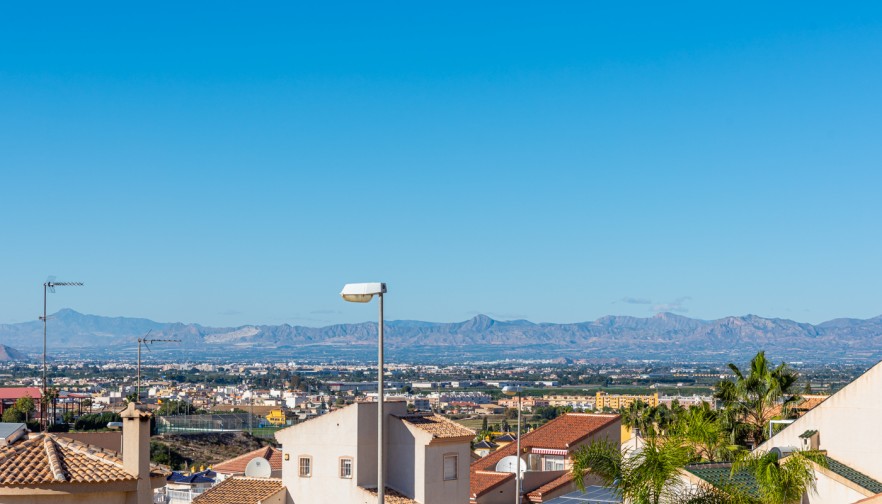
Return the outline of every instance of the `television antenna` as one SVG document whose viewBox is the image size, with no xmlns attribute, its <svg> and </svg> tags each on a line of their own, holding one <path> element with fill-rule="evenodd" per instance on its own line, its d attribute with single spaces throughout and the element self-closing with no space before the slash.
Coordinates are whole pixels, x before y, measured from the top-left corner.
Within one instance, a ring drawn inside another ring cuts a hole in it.
<svg viewBox="0 0 882 504">
<path fill-rule="evenodd" d="M 149 344 L 152 344 L 156 342 L 180 342 L 183 340 L 177 339 L 170 339 L 148 338 L 153 329 L 151 329 L 142 337 L 138 338 L 138 356 L 137 379 L 137 395 L 136 402 L 140 404 L 141 394 L 141 350 L 142 344 L 150 352 Z"/>
<path fill-rule="evenodd" d="M 48 318 L 47 311 L 47 293 L 55 293 L 55 287 L 60 286 L 83 286 L 83 282 L 55 282 L 55 276 L 49 276 L 43 284 L 44 289 L 43 315 L 39 318 L 43 323 L 43 344 L 42 367 L 42 387 L 40 411 L 41 428 L 45 431 L 48 423 L 44 411 L 47 408 L 45 404 L 47 392 L 47 366 L 46 362 L 47 350 L 47 322 Z"/>
</svg>

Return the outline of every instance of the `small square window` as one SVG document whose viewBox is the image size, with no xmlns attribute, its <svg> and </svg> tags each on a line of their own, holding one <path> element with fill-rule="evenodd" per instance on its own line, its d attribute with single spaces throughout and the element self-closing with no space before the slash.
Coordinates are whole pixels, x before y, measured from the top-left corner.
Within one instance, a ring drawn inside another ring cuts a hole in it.
<svg viewBox="0 0 882 504">
<path fill-rule="evenodd" d="M 443 472 L 444 470 L 443 478 L 445 481 L 457 479 L 457 467 L 458 459 L 457 455 L 445 455 L 443 461 Z"/>
<path fill-rule="evenodd" d="M 340 458 L 340 478 L 348 479 L 352 478 L 352 458 Z"/>
<path fill-rule="evenodd" d="M 311 457 L 300 457 L 299 462 L 299 477 L 311 477 Z"/>
</svg>

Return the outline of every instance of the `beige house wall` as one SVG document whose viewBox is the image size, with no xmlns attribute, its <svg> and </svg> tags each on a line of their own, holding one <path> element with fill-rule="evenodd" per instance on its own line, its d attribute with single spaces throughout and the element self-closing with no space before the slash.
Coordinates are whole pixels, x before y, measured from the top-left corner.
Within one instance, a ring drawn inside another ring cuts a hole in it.
<svg viewBox="0 0 882 504">
<path fill-rule="evenodd" d="M 423 450 L 425 454 L 423 472 L 425 494 L 420 499 L 419 494 L 415 495 L 417 501 L 426 504 L 468 503 L 470 493 L 470 472 L 469 468 L 471 461 L 469 441 L 454 443 L 439 443 L 428 445 Z M 455 480 L 445 481 L 443 477 L 443 461 L 445 455 L 457 455 L 457 476 Z"/>
<path fill-rule="evenodd" d="M 371 498 L 359 487 L 376 488 L 376 460 L 377 416 L 376 403 L 360 403 L 328 413 L 309 421 L 276 432 L 276 438 L 283 445 L 282 480 L 290 497 L 289 502 L 299 503 L 320 502 L 337 502 L 358 503 L 376 501 L 375 497 Z M 412 474 L 413 466 L 408 461 L 417 459 L 412 435 L 409 442 L 401 431 L 400 422 L 391 415 L 406 415 L 406 402 L 386 402 L 384 410 L 386 417 L 386 485 L 394 487 L 408 481 L 417 482 Z M 340 477 L 340 457 L 353 457 L 353 478 Z M 312 457 L 312 475 L 308 477 L 299 477 L 299 460 L 301 455 Z"/>
</svg>

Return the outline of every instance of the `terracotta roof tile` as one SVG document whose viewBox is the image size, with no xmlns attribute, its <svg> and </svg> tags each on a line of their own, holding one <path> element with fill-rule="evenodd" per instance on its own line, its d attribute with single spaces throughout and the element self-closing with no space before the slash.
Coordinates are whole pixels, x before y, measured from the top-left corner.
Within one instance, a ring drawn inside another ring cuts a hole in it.
<svg viewBox="0 0 882 504">
<path fill-rule="evenodd" d="M 567 472 L 556 478 L 541 486 L 535 490 L 527 494 L 527 496 L 530 502 L 541 503 L 544 497 L 549 493 L 559 489 L 574 482 L 572 472 Z"/>
<path fill-rule="evenodd" d="M 477 470 L 470 473 L 470 492 L 472 497 L 476 498 L 488 492 L 498 485 L 510 479 L 514 479 L 514 473 L 504 473 L 492 471 L 485 471 Z"/>
<path fill-rule="evenodd" d="M 568 413 L 551 421 L 537 429 L 524 435 L 521 440 L 522 449 L 542 448 L 568 450 L 592 434 L 608 426 L 620 417 L 616 415 L 611 415 Z M 471 468 L 471 490 L 473 495 L 480 495 L 502 481 L 481 474 L 509 474 L 495 472 L 496 465 L 503 457 L 516 454 L 517 447 L 516 443 L 511 443 L 472 463 Z"/>
<path fill-rule="evenodd" d="M 121 459 L 114 454 L 100 448 L 56 436 L 52 434 L 42 434 L 33 438 L 0 449 L 0 486 L 45 484 L 62 482 L 79 483 L 102 482 L 132 481 L 136 478 L 123 469 Z"/>
<path fill-rule="evenodd" d="M 201 494 L 193 500 L 193 504 L 256 504 L 284 489 L 281 479 L 269 478 L 231 477 Z"/>
<path fill-rule="evenodd" d="M 418 502 L 395 490 L 388 487 L 386 487 L 384 495 L 384 501 L 388 504 L 419 504 Z M 376 488 L 368 489 L 362 487 L 361 489 L 365 492 L 375 497 L 377 496 L 377 492 Z"/>
<path fill-rule="evenodd" d="M 593 433 L 607 426 L 619 418 L 619 415 L 611 415 L 568 413 L 558 417 L 535 430 L 524 435 L 521 440 L 521 448 L 542 448 L 567 450 Z M 500 459 L 509 455 L 515 455 L 516 449 L 516 443 L 511 443 L 472 464 L 472 467 L 483 470 L 493 470 Z"/>
<path fill-rule="evenodd" d="M 244 473 L 248 463 L 255 458 L 260 457 L 268 460 L 273 471 L 281 471 L 282 467 L 282 451 L 271 446 L 267 446 L 245 454 L 219 463 L 212 467 L 215 472 L 230 474 Z"/>
<path fill-rule="evenodd" d="M 430 433 L 436 439 L 473 438 L 476 434 L 474 431 L 436 414 L 412 414 L 399 416 L 397 418 L 426 432 Z"/>
</svg>

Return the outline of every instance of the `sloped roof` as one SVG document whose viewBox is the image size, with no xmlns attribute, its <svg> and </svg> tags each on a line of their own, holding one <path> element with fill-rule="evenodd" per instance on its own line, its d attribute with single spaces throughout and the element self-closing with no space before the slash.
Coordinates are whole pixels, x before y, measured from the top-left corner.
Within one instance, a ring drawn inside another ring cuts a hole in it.
<svg viewBox="0 0 882 504">
<path fill-rule="evenodd" d="M 757 484 L 755 476 L 747 470 L 742 470 L 732 473 L 732 465 L 729 463 L 704 463 L 685 466 L 685 470 L 689 472 L 717 488 L 724 489 L 731 486 L 735 486 L 753 497 L 759 497 L 759 488 Z"/>
<path fill-rule="evenodd" d="M 34 485 L 56 483 L 97 483 L 127 481 L 133 481 L 137 479 L 123 469 L 122 462 L 117 453 L 97 447 L 51 434 L 41 434 L 35 437 L 0 449 L 0 486 L 23 485 Z"/>
<path fill-rule="evenodd" d="M 401 420 L 406 423 L 414 426 L 432 435 L 434 439 L 440 439 L 473 438 L 476 434 L 474 431 L 436 414 L 413 414 L 409 415 L 396 416 Z"/>
<path fill-rule="evenodd" d="M 385 503 L 390 504 L 419 504 L 418 502 L 395 490 L 385 486 L 384 499 Z M 367 489 L 360 486 L 361 490 L 375 497 L 377 496 L 377 490 L 374 488 Z"/>
<path fill-rule="evenodd" d="M 620 415 L 608 415 L 573 413 L 566 413 L 549 422 L 535 430 L 524 435 L 521 440 L 521 448 L 542 448 L 568 450 L 592 434 L 606 427 L 618 419 Z M 515 455 L 516 449 L 516 444 L 512 443 L 471 464 L 474 468 L 484 470 L 493 470 L 499 460 L 508 455 Z"/>
<path fill-rule="evenodd" d="M 36 400 L 42 396 L 41 389 L 38 387 L 5 387 L 0 389 L 0 399 L 17 399 L 23 397 L 28 396 Z"/>
<path fill-rule="evenodd" d="M 723 463 L 708 463 L 686 466 L 686 470 L 713 485 L 719 488 L 724 488 L 728 484 L 733 484 L 742 488 L 753 496 L 759 496 L 759 488 L 753 474 L 748 471 L 744 470 L 731 474 L 731 464 Z M 826 469 L 874 493 L 882 493 L 882 483 L 828 456 L 826 458 L 827 465 Z"/>
<path fill-rule="evenodd" d="M 470 475 L 470 492 L 472 497 L 476 498 L 486 493 L 507 480 L 514 478 L 514 473 L 504 473 L 492 471 L 473 470 Z"/>
<path fill-rule="evenodd" d="M 572 483 L 574 482 L 572 472 L 568 471 L 557 478 L 552 480 L 527 494 L 527 498 L 531 502 L 539 503 L 543 502 L 543 497 L 547 496 L 548 493 L 552 492 Z"/>
<path fill-rule="evenodd" d="M 882 493 L 882 483 L 834 459 L 827 455 L 827 469 L 874 493 Z"/>
<path fill-rule="evenodd" d="M 260 478 L 240 477 L 236 476 L 227 479 L 199 495 L 193 500 L 193 504 L 256 504 L 284 489 L 281 479 L 275 478 Z"/>
<path fill-rule="evenodd" d="M 223 473 L 228 474 L 244 473 L 248 463 L 255 458 L 260 457 L 269 461 L 272 471 L 281 471 L 282 467 L 282 451 L 271 446 L 266 446 L 231 459 L 219 463 L 213 466 L 212 470 Z"/>
</svg>

